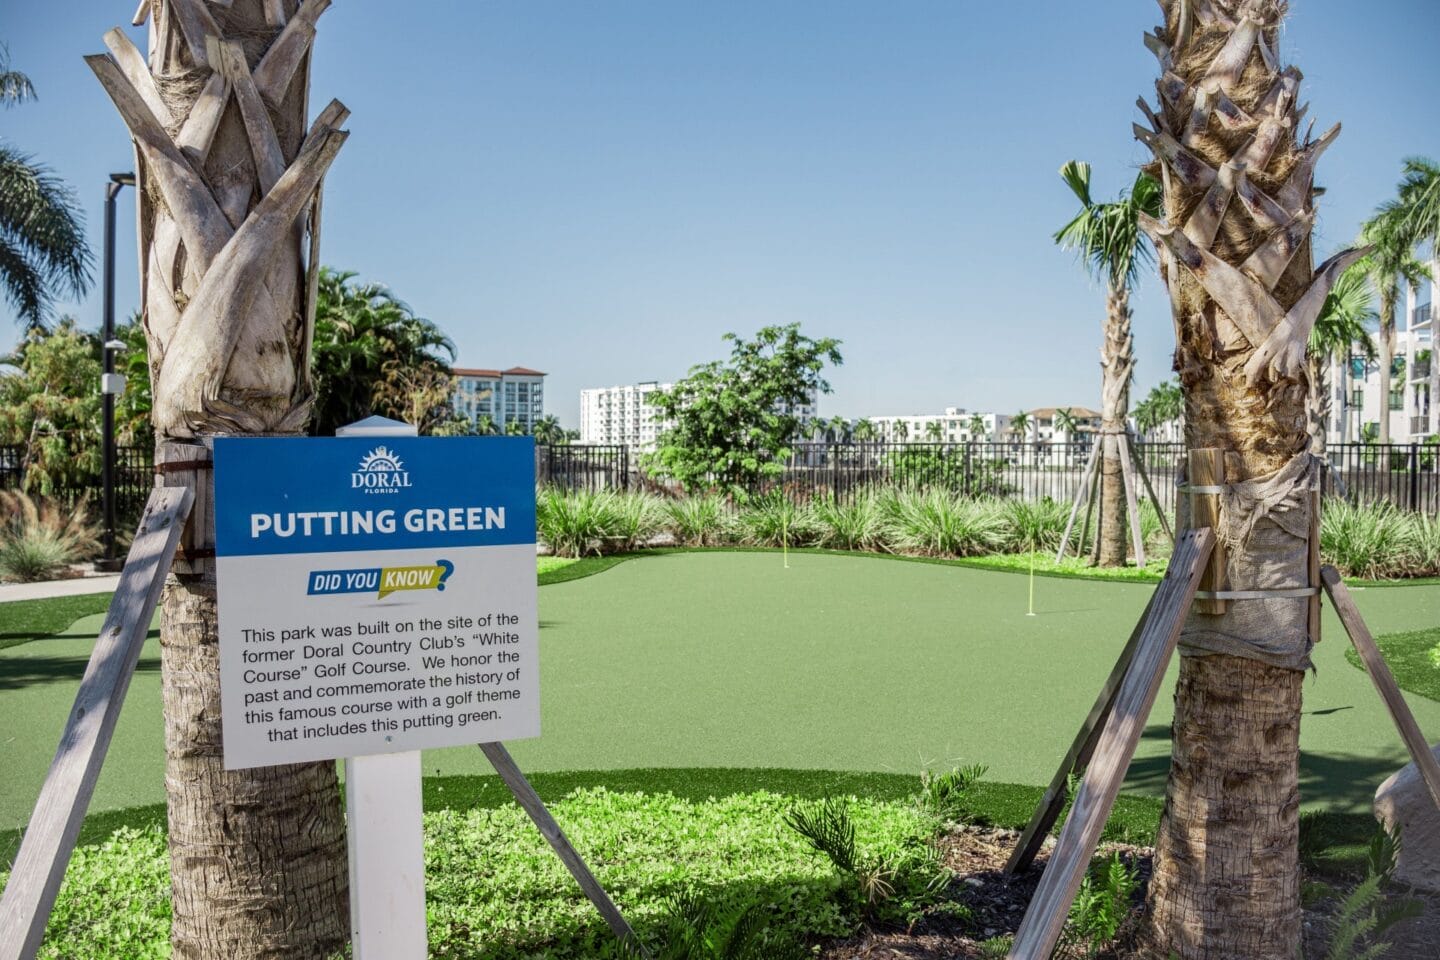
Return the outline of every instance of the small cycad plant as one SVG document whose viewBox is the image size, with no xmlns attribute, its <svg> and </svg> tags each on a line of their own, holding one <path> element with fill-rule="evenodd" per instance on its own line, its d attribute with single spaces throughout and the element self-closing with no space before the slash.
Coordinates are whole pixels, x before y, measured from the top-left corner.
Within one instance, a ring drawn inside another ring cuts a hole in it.
<svg viewBox="0 0 1440 960">
<path fill-rule="evenodd" d="M 910 928 L 926 916 L 942 912 L 961 920 L 969 918 L 969 910 L 944 898 L 953 873 L 942 865 L 935 845 L 918 840 L 890 857 L 861 854 L 848 801 L 829 797 L 821 802 L 795 806 L 786 816 L 786 823 L 803 837 L 813 849 L 827 857 L 843 879 L 842 895 L 867 923 L 896 924 Z"/>
<path fill-rule="evenodd" d="M 936 773 L 926 770 L 921 771 L 921 786 L 916 798 L 916 803 L 921 812 L 942 822 L 948 823 L 961 821 L 966 813 L 966 801 L 989 768 L 981 763 L 965 766 L 955 767 L 946 772 Z"/>
</svg>

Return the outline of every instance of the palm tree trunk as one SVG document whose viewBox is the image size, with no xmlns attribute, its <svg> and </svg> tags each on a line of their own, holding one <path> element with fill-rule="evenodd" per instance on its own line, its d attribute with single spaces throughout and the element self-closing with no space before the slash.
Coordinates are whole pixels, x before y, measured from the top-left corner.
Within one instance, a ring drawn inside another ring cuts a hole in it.
<svg viewBox="0 0 1440 960">
<path fill-rule="evenodd" d="M 225 5 L 188 0 L 151 0 L 149 66 L 120 30 L 104 38 L 112 54 L 86 58 L 136 140 L 143 315 L 154 390 L 154 418 L 161 462 L 208 458 L 197 442 L 204 434 L 300 433 L 310 413 L 309 353 L 318 267 L 319 185 L 346 135 L 337 128 L 348 112 L 333 102 L 306 134 L 309 52 L 316 19 L 330 0 L 233 0 Z M 225 771 L 222 755 L 212 511 L 196 515 L 165 593 L 161 630 L 173 914 L 172 953 L 182 960 L 330 957 L 348 940 L 348 886 L 344 825 L 333 762 Z M 167 482 L 207 483 L 209 473 L 165 474 Z"/>
<path fill-rule="evenodd" d="M 1101 493 L 1099 527 L 1100 542 L 1099 565 L 1106 567 L 1125 566 L 1127 555 L 1124 479 L 1118 446 L 1125 429 L 1129 403 L 1129 392 L 1134 370 L 1133 341 L 1127 291 L 1124 286 L 1111 284 L 1107 294 L 1107 310 L 1101 355 L 1102 379 Z"/>
<path fill-rule="evenodd" d="M 1177 329 L 1176 366 L 1184 393 L 1186 445 L 1223 451 L 1225 493 L 1217 532 L 1232 591 L 1308 587 L 1308 535 L 1314 468 L 1308 452 L 1306 341 L 1327 291 L 1356 255 L 1351 251 L 1312 271 L 1313 165 L 1337 131 L 1305 145 L 1296 143 L 1299 72 L 1277 63 L 1283 4 L 1238 4 L 1161 0 L 1167 22 L 1147 43 L 1160 61 L 1159 106 L 1135 132 L 1153 150 L 1164 186 L 1166 223 L 1140 219 L 1160 251 Z M 1300 937 L 1298 858 L 1298 740 L 1301 682 L 1309 661 L 1308 600 L 1300 599 L 1229 600 L 1222 615 L 1191 613 L 1182 633 L 1172 761 L 1149 898 L 1148 936 L 1155 955 L 1190 960 L 1292 960 Z"/>
<path fill-rule="evenodd" d="M 1379 322 L 1377 351 L 1378 355 L 1380 392 L 1379 401 L 1379 423 L 1378 444 L 1385 445 L 1391 442 L 1391 419 L 1390 402 L 1395 330 L 1395 303 L 1393 298 L 1382 293 L 1379 312 Z"/>
</svg>

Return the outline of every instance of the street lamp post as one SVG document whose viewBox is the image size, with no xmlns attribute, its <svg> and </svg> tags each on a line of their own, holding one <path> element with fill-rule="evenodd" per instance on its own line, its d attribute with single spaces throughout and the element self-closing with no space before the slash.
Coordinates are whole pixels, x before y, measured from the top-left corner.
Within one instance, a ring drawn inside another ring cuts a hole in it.
<svg viewBox="0 0 1440 960">
<path fill-rule="evenodd" d="M 102 488 L 104 523 L 103 557 L 94 564 L 98 570 L 118 570 L 122 564 L 116 553 L 116 490 L 115 401 L 124 389 L 124 378 L 115 373 L 115 353 L 125 345 L 115 338 L 115 250 L 116 198 L 123 186 L 135 186 L 134 173 L 112 173 L 105 188 L 104 231 L 102 365 Z"/>
</svg>

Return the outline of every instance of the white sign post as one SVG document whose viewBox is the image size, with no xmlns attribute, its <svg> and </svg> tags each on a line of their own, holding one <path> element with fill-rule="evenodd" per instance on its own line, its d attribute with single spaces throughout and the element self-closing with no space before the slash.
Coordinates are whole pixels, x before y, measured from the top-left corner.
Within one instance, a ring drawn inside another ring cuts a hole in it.
<svg viewBox="0 0 1440 960">
<path fill-rule="evenodd" d="M 417 749 L 396 753 L 347 757 L 344 762 L 346 799 L 351 933 L 353 960 L 385 960 L 389 958 L 425 958 L 428 952 L 425 895 L 421 753 Z M 376 417 L 336 430 L 336 436 L 417 436 L 415 426 Z"/>
<path fill-rule="evenodd" d="M 409 425 L 374 417 L 338 431 L 336 439 L 222 438 L 215 441 L 216 541 L 224 750 L 226 769 L 345 758 L 353 943 L 355 960 L 422 960 L 426 955 L 420 749 L 539 736 L 538 617 L 536 610 L 534 456 L 531 438 L 418 438 Z"/>
</svg>

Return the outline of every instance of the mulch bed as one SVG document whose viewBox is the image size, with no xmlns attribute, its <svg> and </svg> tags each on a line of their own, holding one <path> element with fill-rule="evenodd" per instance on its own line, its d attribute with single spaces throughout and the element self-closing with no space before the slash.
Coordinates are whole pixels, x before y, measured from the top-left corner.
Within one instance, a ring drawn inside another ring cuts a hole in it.
<svg viewBox="0 0 1440 960">
<path fill-rule="evenodd" d="M 980 945 L 989 938 L 1015 934 L 1034 893 L 1054 842 L 1050 839 L 1030 870 L 1015 878 L 1005 876 L 1002 870 L 1018 838 L 1017 831 L 960 825 L 939 840 L 944 861 L 957 875 L 952 894 L 973 912 L 973 920 L 965 926 L 950 919 L 923 923 L 911 931 L 865 931 L 847 940 L 832 943 L 818 955 L 824 960 L 969 960 L 987 957 Z M 1440 960 L 1440 897 L 1418 897 L 1424 904 L 1424 914 L 1393 927 L 1384 938 L 1393 944 L 1386 960 Z M 1339 898 L 1327 898 L 1306 908 L 1304 918 L 1308 956 L 1323 957 L 1328 920 L 1338 907 Z M 1143 884 L 1149 881 L 1154 849 L 1122 844 L 1102 844 L 1097 855 L 1107 857 L 1115 852 L 1138 865 Z M 1121 947 L 1098 956 L 1118 960 L 1132 954 Z M 1324 878 L 1344 896 L 1354 884 Z"/>
</svg>

